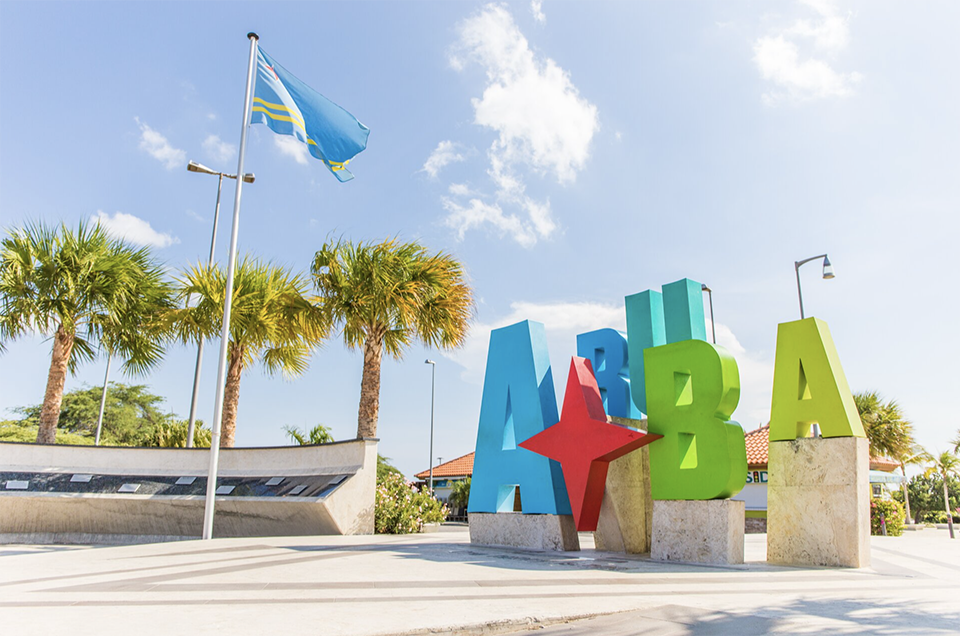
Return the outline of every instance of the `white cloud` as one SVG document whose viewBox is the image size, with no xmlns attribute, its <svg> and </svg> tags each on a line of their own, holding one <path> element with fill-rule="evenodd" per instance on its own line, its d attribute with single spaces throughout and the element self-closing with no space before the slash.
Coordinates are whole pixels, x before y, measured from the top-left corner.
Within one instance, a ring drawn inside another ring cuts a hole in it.
<svg viewBox="0 0 960 636">
<path fill-rule="evenodd" d="M 478 194 L 465 184 L 455 183 L 451 183 L 448 188 L 448 192 L 452 195 L 461 197 L 474 196 Z"/>
<path fill-rule="evenodd" d="M 526 194 L 525 176 L 527 172 L 553 177 L 561 184 L 571 183 L 586 164 L 592 139 L 599 127 L 597 108 L 581 96 L 567 73 L 550 58 L 538 59 L 505 7 L 491 4 L 459 25 L 459 40 L 450 61 L 453 68 L 460 71 L 470 63 L 477 63 L 485 70 L 487 81 L 482 97 L 473 99 L 474 123 L 498 133 L 487 154 L 490 164 L 488 174 L 496 186 L 496 205 L 471 201 L 470 214 L 464 214 L 464 206 L 443 204 L 451 213 L 445 221 L 462 236 L 466 231 L 488 223 L 524 246 L 531 246 L 541 239 L 549 238 L 557 228 L 548 201 L 536 201 Z M 515 207 L 521 215 L 503 213 L 503 206 Z M 541 9 L 538 2 L 532 8 Z"/>
<path fill-rule="evenodd" d="M 141 132 L 139 147 L 163 164 L 166 169 L 171 170 L 183 167 L 186 163 L 186 151 L 172 147 L 164 136 L 144 123 L 140 122 L 139 118 L 135 118 Z"/>
<path fill-rule="evenodd" d="M 814 19 L 797 19 L 790 25 L 773 34 L 761 37 L 754 43 L 754 61 L 763 78 L 776 86 L 762 95 L 764 103 L 772 105 L 785 101 L 802 101 L 835 97 L 845 97 L 853 94 L 853 88 L 862 78 L 862 74 L 855 72 L 847 73 L 837 72 L 823 56 L 832 57 L 847 47 L 849 40 L 849 16 L 842 15 L 830 0 L 800 0 L 802 4 L 814 10 L 818 17 Z M 802 43 L 813 50 L 805 58 L 801 50 Z"/>
<path fill-rule="evenodd" d="M 485 68 L 488 84 L 481 98 L 472 100 L 477 124 L 491 128 L 500 134 L 494 148 L 505 164 L 520 163 L 554 174 L 560 183 L 574 181 L 577 171 L 583 168 L 589 155 L 589 145 L 599 125 L 596 106 L 582 98 L 567 73 L 551 59 L 538 60 L 508 11 L 500 5 L 487 5 L 482 12 L 461 24 L 459 50 L 467 61 L 473 61 Z"/>
<path fill-rule="evenodd" d="M 298 163 L 302 165 L 306 165 L 310 156 L 307 146 L 294 137 L 286 135 L 275 135 L 273 137 L 276 148 L 283 154 L 292 158 Z"/>
<path fill-rule="evenodd" d="M 546 17 L 542 10 L 542 0 L 531 0 L 531 11 L 535 20 L 540 23 L 545 23 Z"/>
<path fill-rule="evenodd" d="M 423 166 L 422 171 L 427 172 L 430 176 L 435 178 L 438 174 L 440 170 L 451 163 L 460 162 L 464 161 L 466 157 L 456 149 L 458 145 L 451 141 L 446 140 L 440 142 L 436 148 L 427 159 Z"/>
<path fill-rule="evenodd" d="M 180 242 L 178 238 L 154 230 L 148 222 L 133 215 L 117 212 L 112 217 L 99 209 L 96 214 L 91 217 L 92 221 L 99 224 L 107 233 L 116 238 L 125 240 L 138 245 L 164 248 Z"/>
<path fill-rule="evenodd" d="M 202 147 L 207 156 L 220 162 L 228 161 L 234 157 L 237 149 L 235 145 L 222 141 L 218 135 L 211 134 L 202 142 Z"/>
<path fill-rule="evenodd" d="M 442 197 L 441 201 L 444 208 L 449 213 L 444 222 L 449 227 L 456 230 L 459 240 L 463 239 L 467 231 L 489 224 L 499 231 L 500 235 L 509 235 L 524 247 L 529 247 L 537 243 L 537 236 L 530 226 L 515 215 L 505 213 L 499 204 L 488 204 L 476 198 L 470 199 L 466 205 L 461 204 L 448 197 Z"/>
</svg>

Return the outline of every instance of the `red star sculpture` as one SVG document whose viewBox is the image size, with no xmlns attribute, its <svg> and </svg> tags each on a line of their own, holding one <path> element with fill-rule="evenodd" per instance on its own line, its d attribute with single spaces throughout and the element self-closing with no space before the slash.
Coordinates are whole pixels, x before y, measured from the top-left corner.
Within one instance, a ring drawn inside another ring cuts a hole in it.
<svg viewBox="0 0 960 636">
<path fill-rule="evenodd" d="M 596 531 L 609 462 L 658 439 L 662 436 L 608 422 L 597 383 L 590 362 L 585 358 L 572 357 L 560 422 L 519 444 L 522 447 L 560 462 L 566 485 L 574 518 L 578 531 Z"/>
</svg>

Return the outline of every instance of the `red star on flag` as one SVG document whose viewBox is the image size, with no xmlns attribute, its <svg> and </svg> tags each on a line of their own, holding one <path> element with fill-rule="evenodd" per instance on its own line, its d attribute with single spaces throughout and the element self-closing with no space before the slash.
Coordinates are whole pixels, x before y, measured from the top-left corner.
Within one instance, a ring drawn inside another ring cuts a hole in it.
<svg viewBox="0 0 960 636">
<path fill-rule="evenodd" d="M 519 446 L 558 461 L 561 465 L 574 518 L 578 531 L 596 531 L 609 463 L 663 436 L 608 422 L 597 383 L 590 362 L 585 358 L 572 357 L 560 422 L 519 444 Z"/>
</svg>

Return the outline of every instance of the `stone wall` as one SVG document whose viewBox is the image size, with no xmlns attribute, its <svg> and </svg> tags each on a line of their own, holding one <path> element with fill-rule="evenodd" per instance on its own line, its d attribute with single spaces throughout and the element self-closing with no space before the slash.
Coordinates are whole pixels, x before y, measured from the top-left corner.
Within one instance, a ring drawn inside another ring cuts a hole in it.
<svg viewBox="0 0 960 636">
<path fill-rule="evenodd" d="M 769 446 L 767 560 L 771 563 L 802 566 L 867 567 L 870 561 L 869 535 L 870 531 L 869 508 L 870 495 L 868 442 L 865 438 L 851 437 L 832 438 L 802 438 L 790 441 L 772 441 Z"/>
<path fill-rule="evenodd" d="M 0 464 L 5 478 L 0 485 L 0 542 L 88 542 L 129 543 L 140 537 L 150 541 L 200 537 L 201 533 L 209 449 L 158 449 L 0 443 Z M 372 534 L 376 480 L 377 440 L 355 440 L 323 445 L 221 450 L 219 476 L 223 483 L 241 484 L 216 498 L 214 535 L 218 537 L 301 535 L 320 534 Z M 180 478 L 192 478 L 191 484 L 179 485 Z M 138 487 L 131 492 L 122 487 L 128 484 Z"/>
</svg>

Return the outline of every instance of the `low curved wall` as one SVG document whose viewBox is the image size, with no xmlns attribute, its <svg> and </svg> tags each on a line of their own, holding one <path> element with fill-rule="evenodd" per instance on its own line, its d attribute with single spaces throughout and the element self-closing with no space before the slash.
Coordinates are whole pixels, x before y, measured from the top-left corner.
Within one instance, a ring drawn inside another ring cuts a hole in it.
<svg viewBox="0 0 960 636">
<path fill-rule="evenodd" d="M 201 533 L 209 449 L 169 449 L 0 443 L 0 542 L 71 543 L 152 541 L 199 537 Z M 359 440 L 312 446 L 222 449 L 220 456 L 214 535 L 220 537 L 372 533 L 376 478 L 377 440 Z"/>
</svg>

